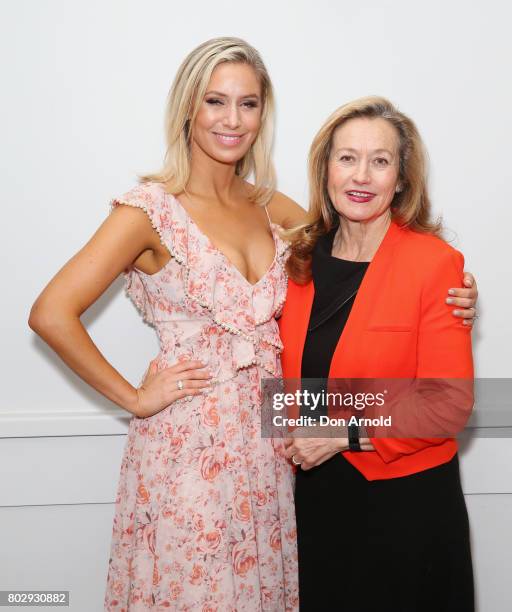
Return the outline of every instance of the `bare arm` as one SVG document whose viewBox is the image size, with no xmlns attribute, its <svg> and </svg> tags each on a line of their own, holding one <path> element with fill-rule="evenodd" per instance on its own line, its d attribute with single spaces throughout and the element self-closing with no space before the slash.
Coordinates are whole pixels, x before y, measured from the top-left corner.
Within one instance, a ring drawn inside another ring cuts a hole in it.
<svg viewBox="0 0 512 612">
<path fill-rule="evenodd" d="M 147 397 L 151 406 L 145 414 L 140 413 L 139 393 L 103 356 L 94 343 L 79 318 L 104 292 L 125 268 L 129 268 L 140 255 L 159 248 L 158 238 L 144 212 L 128 206 L 119 206 L 103 223 L 88 243 L 60 270 L 44 289 L 32 307 L 28 324 L 61 358 L 78 376 L 116 404 L 138 416 L 148 416 L 169 404 L 169 394 L 172 390 L 176 396 L 171 401 L 190 394 L 190 390 L 176 391 L 175 385 L 171 388 L 172 367 L 166 371 L 167 385 L 160 384 L 152 386 Z M 162 373 L 157 375 L 152 373 L 151 381 L 160 376 L 159 382 L 163 384 Z"/>
<path fill-rule="evenodd" d="M 302 208 L 298 203 L 281 193 L 276 191 L 268 205 L 268 209 L 272 222 L 282 226 L 283 228 L 288 229 L 306 222 L 307 220 L 307 211 Z"/>
</svg>

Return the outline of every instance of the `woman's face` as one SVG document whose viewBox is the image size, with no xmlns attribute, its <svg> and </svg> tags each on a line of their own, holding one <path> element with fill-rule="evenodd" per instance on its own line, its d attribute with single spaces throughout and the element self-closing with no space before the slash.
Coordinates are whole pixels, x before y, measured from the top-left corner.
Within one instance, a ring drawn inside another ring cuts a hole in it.
<svg viewBox="0 0 512 612">
<path fill-rule="evenodd" d="M 396 191 L 399 171 L 399 144 L 398 133 L 392 124 L 381 118 L 356 118 L 347 121 L 334 131 L 328 165 L 328 191 L 331 201 L 339 215 L 351 221 L 367 222 L 377 218 L 388 211 Z"/>
<path fill-rule="evenodd" d="M 227 164 L 235 164 L 246 155 L 256 138 L 260 129 L 262 105 L 260 81 L 254 69 L 247 64 L 226 62 L 217 66 L 213 72 L 204 97 L 192 128 L 192 155 L 200 151 L 215 161 Z"/>
</svg>

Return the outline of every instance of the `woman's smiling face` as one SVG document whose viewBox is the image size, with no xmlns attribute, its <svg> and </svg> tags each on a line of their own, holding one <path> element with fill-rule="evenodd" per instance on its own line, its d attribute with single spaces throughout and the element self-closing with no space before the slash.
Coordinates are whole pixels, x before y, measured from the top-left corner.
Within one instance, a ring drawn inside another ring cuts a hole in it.
<svg viewBox="0 0 512 612">
<path fill-rule="evenodd" d="M 261 124 L 262 104 L 261 85 L 257 74 L 252 67 L 243 63 L 223 62 L 214 69 L 204 97 L 192 127 L 192 156 L 200 151 L 212 159 L 222 163 L 235 164 L 246 155 L 258 135 Z"/>
<path fill-rule="evenodd" d="M 366 222 L 377 218 L 388 211 L 398 187 L 399 165 L 399 138 L 396 128 L 387 120 L 380 118 L 355 118 L 347 121 L 336 129 L 332 138 L 328 168 L 327 187 L 330 199 L 338 214 L 350 221 Z"/>
</svg>

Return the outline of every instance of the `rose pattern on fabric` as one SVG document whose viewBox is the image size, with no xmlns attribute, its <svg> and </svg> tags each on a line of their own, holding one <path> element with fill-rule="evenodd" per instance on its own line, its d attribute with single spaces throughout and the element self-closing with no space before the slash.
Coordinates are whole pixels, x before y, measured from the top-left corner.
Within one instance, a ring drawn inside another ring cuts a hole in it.
<svg viewBox="0 0 512 612">
<path fill-rule="evenodd" d="M 143 209 L 172 257 L 160 271 L 150 276 L 133 268 L 125 272 L 127 292 L 148 324 L 154 327 L 159 341 L 158 367 L 162 369 L 181 360 L 198 359 L 207 363 L 213 376 L 212 387 L 204 394 L 176 402 L 148 419 L 131 418 L 124 452 L 117 494 L 104 610 L 120 612 L 172 610 L 188 612 L 294 611 L 298 609 L 298 578 L 292 468 L 283 456 L 282 440 L 261 439 L 260 381 L 264 377 L 279 377 L 281 345 L 276 320 L 286 296 L 287 278 L 284 268 L 288 246 L 279 236 L 277 226 L 272 225 L 276 258 L 258 283 L 251 285 L 198 227 L 177 200 L 156 183 L 144 183 L 112 201 L 112 207 L 124 204 Z"/>
</svg>

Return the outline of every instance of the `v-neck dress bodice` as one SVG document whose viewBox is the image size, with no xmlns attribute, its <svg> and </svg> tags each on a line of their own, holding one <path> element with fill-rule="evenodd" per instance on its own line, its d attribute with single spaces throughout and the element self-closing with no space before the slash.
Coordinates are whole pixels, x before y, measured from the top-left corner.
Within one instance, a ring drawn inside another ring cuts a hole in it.
<svg viewBox="0 0 512 612">
<path fill-rule="evenodd" d="M 270 267 L 259 281 L 252 285 L 200 230 L 180 203 L 158 183 L 143 183 L 111 202 L 113 207 L 123 204 L 144 209 L 172 258 L 157 274 L 148 275 L 134 268 L 126 271 L 126 290 L 147 323 L 156 329 L 160 350 L 157 361 L 160 370 L 182 360 L 199 360 L 207 363 L 213 376 L 211 388 L 204 394 L 176 402 L 148 419 L 133 418 L 130 423 L 119 480 L 105 606 L 105 610 L 216 610 L 224 612 L 298 609 L 297 562 L 292 470 L 284 455 L 283 441 L 261 438 L 261 378 L 281 377 L 280 354 L 282 347 L 276 321 L 286 297 L 287 277 L 284 268 L 288 246 L 279 236 L 277 226 L 271 226 L 277 251 Z"/>
</svg>

